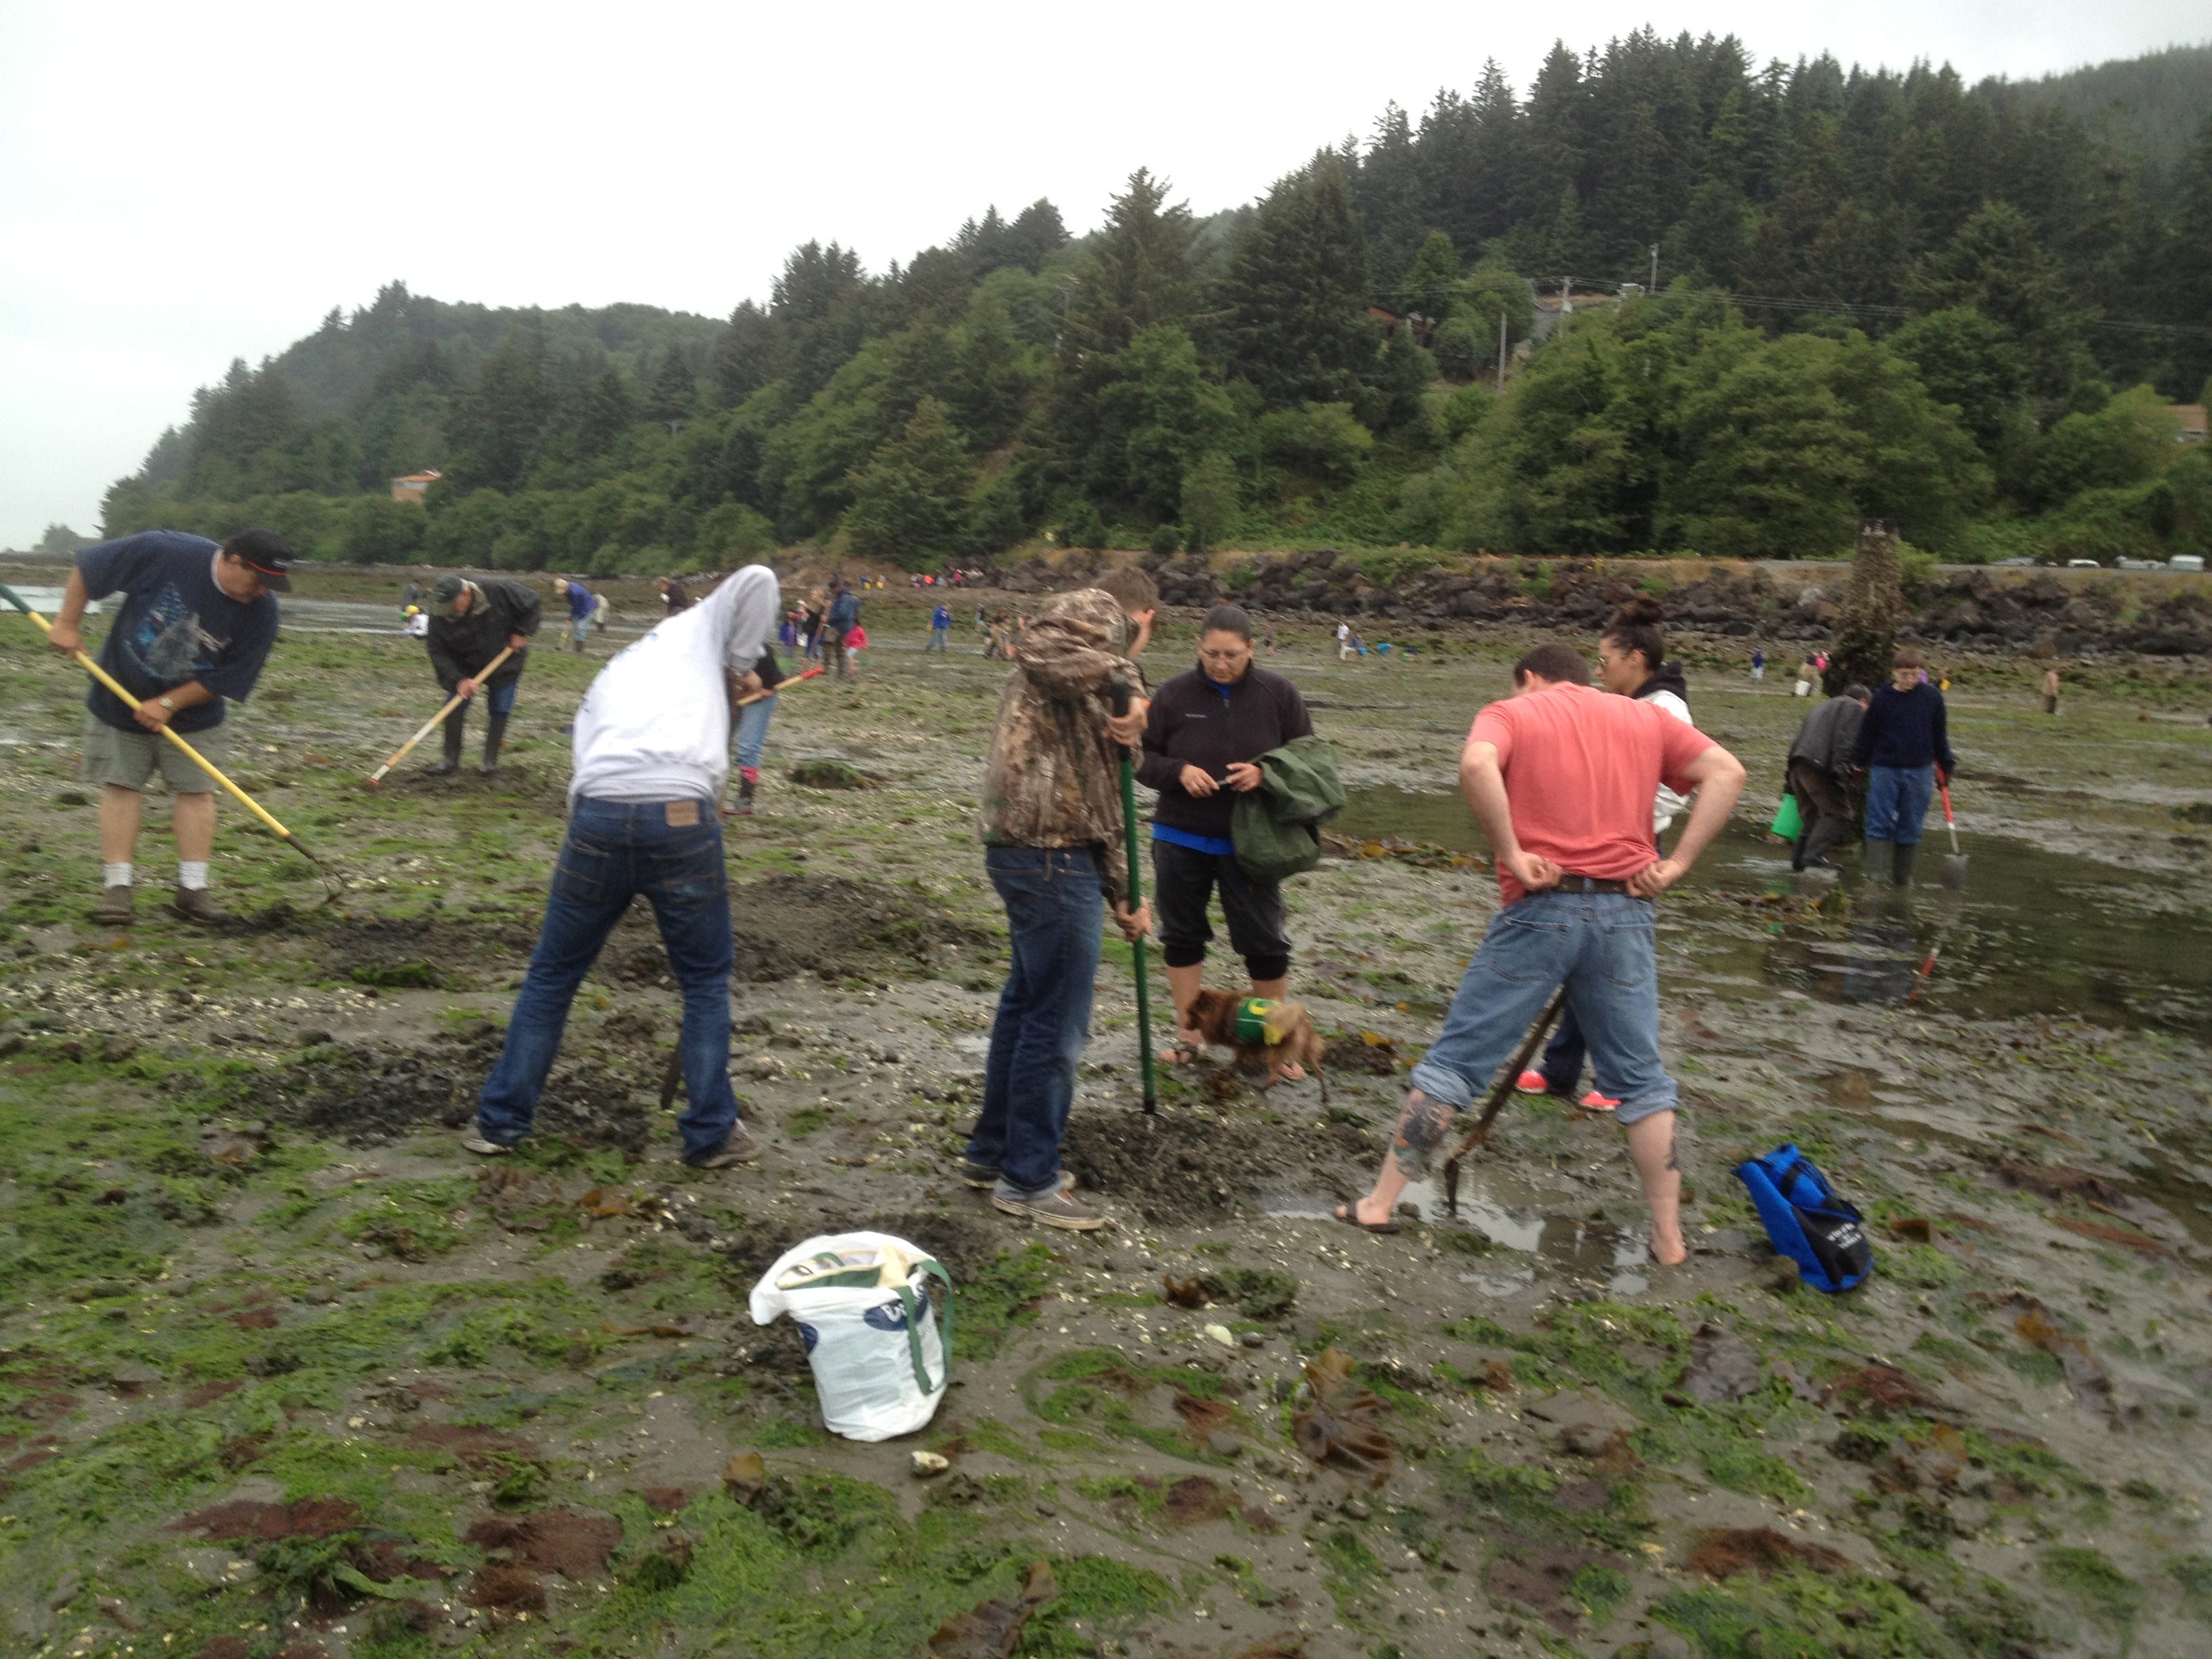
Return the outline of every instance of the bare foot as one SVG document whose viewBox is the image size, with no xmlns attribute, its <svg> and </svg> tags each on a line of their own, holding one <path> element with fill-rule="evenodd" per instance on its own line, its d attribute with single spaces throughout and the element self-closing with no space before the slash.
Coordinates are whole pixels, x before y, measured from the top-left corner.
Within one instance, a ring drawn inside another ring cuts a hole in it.
<svg viewBox="0 0 2212 1659">
<path fill-rule="evenodd" d="M 1649 1248 L 1652 1257 L 1662 1265 L 1678 1265 L 1686 1261 L 1688 1252 L 1679 1231 L 1673 1232 L 1663 1238 L 1655 1231 L 1650 1240 Z"/>
<path fill-rule="evenodd" d="M 1302 1065 L 1294 1060 L 1282 1066 L 1278 1074 L 1281 1080 L 1297 1081 L 1304 1080 L 1308 1075 Z"/>
<path fill-rule="evenodd" d="M 1176 1042 L 1160 1055 L 1160 1062 L 1175 1067 L 1194 1063 L 1203 1054 L 1206 1046 L 1203 1036 L 1194 1031 L 1179 1030 Z"/>
</svg>

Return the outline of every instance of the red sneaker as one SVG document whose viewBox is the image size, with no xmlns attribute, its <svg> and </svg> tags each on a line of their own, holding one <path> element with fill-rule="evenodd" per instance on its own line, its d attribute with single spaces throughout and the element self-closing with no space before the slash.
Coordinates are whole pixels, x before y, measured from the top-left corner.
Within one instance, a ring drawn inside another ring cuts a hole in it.
<svg viewBox="0 0 2212 1659">
<path fill-rule="evenodd" d="M 1516 1079 L 1516 1088 L 1519 1092 L 1540 1094 L 1549 1092 L 1548 1082 L 1541 1070 L 1530 1069 L 1522 1071 Z"/>
<path fill-rule="evenodd" d="M 1615 1109 L 1620 1103 L 1617 1098 L 1607 1097 L 1594 1090 L 1583 1097 L 1578 1103 L 1583 1109 L 1593 1111 L 1610 1111 Z"/>
</svg>

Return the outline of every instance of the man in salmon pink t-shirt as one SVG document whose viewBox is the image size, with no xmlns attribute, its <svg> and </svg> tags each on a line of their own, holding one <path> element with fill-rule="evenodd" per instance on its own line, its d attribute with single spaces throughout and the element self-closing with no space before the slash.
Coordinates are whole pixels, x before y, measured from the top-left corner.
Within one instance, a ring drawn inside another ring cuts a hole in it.
<svg viewBox="0 0 2212 1659">
<path fill-rule="evenodd" d="M 1479 1091 L 1486 1088 L 1559 986 L 1588 1041 L 1598 1091 L 1613 1098 L 1652 1213 L 1651 1251 L 1662 1264 L 1684 1260 L 1674 1125 L 1678 1093 L 1659 1058 L 1652 901 L 1684 875 L 1728 819 L 1745 779 L 1741 763 L 1710 738 L 1650 703 L 1593 690 L 1585 661 L 1565 645 L 1533 649 L 1514 667 L 1514 696 L 1479 714 L 1461 759 L 1461 787 L 1495 851 L 1503 902 L 1463 978 L 1438 1037 L 1413 1072 L 1392 1150 L 1368 1195 L 1338 1210 L 1339 1218 L 1370 1231 L 1394 1231 L 1397 1199 Z M 1651 830 L 1654 793 L 1660 784 L 1695 800 L 1674 854 L 1662 859 Z"/>
</svg>

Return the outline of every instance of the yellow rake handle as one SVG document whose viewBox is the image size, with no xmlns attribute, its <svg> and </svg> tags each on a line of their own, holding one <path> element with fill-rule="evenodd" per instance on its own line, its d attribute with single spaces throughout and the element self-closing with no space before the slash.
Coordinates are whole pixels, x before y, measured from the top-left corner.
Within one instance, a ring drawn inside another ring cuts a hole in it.
<svg viewBox="0 0 2212 1659">
<path fill-rule="evenodd" d="M 466 699 L 458 692 L 368 778 L 370 784 L 379 783 L 385 775 L 447 719 Z M 497 655 L 472 678 L 481 685 L 513 654 L 513 647 L 503 647 Z"/>
</svg>

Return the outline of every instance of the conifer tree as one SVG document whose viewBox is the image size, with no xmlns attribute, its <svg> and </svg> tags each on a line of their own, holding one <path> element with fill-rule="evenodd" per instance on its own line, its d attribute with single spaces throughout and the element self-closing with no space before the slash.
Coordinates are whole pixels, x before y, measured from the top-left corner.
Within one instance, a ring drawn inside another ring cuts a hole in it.
<svg viewBox="0 0 2212 1659">
<path fill-rule="evenodd" d="M 1270 404 L 1362 400 L 1374 372 L 1379 341 L 1368 312 L 1363 239 L 1352 207 L 1345 169 L 1337 157 L 1325 155 L 1271 189 L 1251 226 L 1239 237 L 1221 287 L 1227 355 L 1232 370 L 1251 382 Z"/>
<path fill-rule="evenodd" d="M 698 398 L 696 379 L 681 348 L 672 343 L 664 353 L 641 410 L 643 418 L 660 422 L 675 422 L 695 414 Z"/>
</svg>

